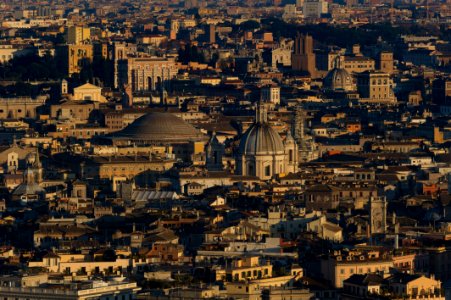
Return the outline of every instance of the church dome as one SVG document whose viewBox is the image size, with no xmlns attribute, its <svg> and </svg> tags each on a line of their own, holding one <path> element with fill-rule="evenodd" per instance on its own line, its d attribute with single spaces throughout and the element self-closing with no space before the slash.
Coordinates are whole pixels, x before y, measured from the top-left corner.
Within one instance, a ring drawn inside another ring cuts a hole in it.
<svg viewBox="0 0 451 300">
<path fill-rule="evenodd" d="M 353 90 L 353 81 L 352 77 L 345 69 L 339 68 L 335 68 L 331 70 L 330 70 L 324 79 L 323 84 L 325 89 L 334 90 L 340 90 L 349 91 Z"/>
<path fill-rule="evenodd" d="M 203 140 L 204 138 L 203 134 L 191 125 L 180 118 L 170 113 L 152 112 L 139 118 L 122 130 L 111 135 L 111 138 L 116 139 L 125 139 L 133 141 L 142 141 L 156 143 L 186 142 Z"/>
<path fill-rule="evenodd" d="M 284 147 L 283 142 L 280 136 L 269 124 L 265 123 L 254 123 L 245 133 L 241 139 L 239 147 L 239 153 L 243 155 L 261 155 L 284 154 Z"/>
</svg>

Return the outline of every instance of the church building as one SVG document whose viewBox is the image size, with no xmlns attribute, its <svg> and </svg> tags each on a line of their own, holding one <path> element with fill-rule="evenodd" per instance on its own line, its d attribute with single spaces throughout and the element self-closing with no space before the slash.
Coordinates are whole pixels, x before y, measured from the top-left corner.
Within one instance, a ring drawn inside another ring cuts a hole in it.
<svg viewBox="0 0 451 300">
<path fill-rule="evenodd" d="M 297 172 L 298 168 L 298 146 L 289 131 L 284 142 L 279 134 L 272 128 L 268 122 L 267 115 L 267 107 L 265 103 L 258 103 L 255 122 L 250 126 L 241 139 L 237 153 L 236 162 L 236 171 L 238 175 L 251 176 L 255 176 L 263 180 L 270 180 L 274 175 L 293 173 Z"/>
</svg>

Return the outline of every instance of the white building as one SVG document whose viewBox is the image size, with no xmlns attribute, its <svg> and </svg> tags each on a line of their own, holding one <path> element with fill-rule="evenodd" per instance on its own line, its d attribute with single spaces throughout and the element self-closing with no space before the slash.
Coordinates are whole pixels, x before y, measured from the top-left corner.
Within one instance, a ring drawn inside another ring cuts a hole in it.
<svg viewBox="0 0 451 300">
<path fill-rule="evenodd" d="M 4 63 L 8 62 L 13 59 L 13 58 L 32 54 L 37 50 L 33 48 L 19 48 L 15 46 L 11 45 L 0 45 L 0 63 Z"/>
<path fill-rule="evenodd" d="M 59 284 L 48 284 L 45 286 L 36 285 L 28 286 L 22 286 L 18 281 L 4 282 L 0 289 L 0 294 L 2 299 L 9 300 L 21 299 L 38 300 L 78 300 L 97 299 L 101 300 L 114 299 L 118 299 L 129 300 L 136 299 L 136 294 L 140 289 L 135 282 L 130 282 L 126 281 L 122 278 L 114 278 L 110 281 L 93 281 L 79 282 L 65 285 Z"/>
</svg>

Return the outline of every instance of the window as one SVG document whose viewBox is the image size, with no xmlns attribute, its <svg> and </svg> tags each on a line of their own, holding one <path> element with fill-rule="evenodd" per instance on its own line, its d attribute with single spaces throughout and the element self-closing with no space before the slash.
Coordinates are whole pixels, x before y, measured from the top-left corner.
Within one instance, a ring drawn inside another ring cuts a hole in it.
<svg viewBox="0 0 451 300">
<path fill-rule="evenodd" d="M 265 176 L 271 176 L 271 167 L 269 166 L 265 166 Z"/>
</svg>

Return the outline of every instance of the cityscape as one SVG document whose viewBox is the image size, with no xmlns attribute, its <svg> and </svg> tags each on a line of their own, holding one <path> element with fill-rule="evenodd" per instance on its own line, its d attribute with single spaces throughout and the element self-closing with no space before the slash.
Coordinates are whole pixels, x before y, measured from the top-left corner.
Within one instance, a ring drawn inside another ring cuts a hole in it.
<svg viewBox="0 0 451 300">
<path fill-rule="evenodd" d="M 250 300 L 451 300 L 451 0 L 1 0 L 0 5 L 0 300 L 193 300 L 197 299 Z"/>
</svg>

